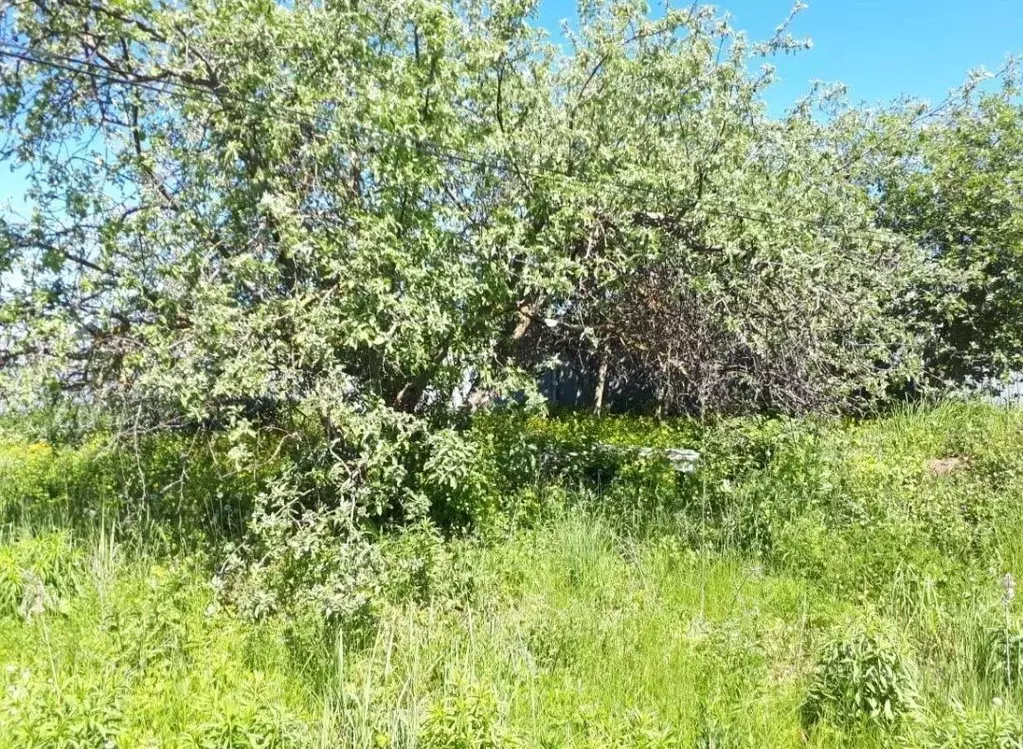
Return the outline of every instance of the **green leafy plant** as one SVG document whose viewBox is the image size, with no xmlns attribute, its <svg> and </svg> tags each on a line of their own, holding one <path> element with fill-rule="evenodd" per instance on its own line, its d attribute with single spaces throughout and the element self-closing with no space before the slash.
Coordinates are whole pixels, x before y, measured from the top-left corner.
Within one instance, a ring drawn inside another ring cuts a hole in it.
<svg viewBox="0 0 1023 749">
<path fill-rule="evenodd" d="M 62 598 L 73 590 L 78 575 L 81 558 L 66 532 L 54 532 L 48 534 L 21 538 L 12 543 L 0 546 L 0 617 L 33 612 L 42 613 L 57 606 Z"/>
<path fill-rule="evenodd" d="M 874 627 L 857 625 L 830 640 L 821 650 L 815 674 L 802 709 L 803 720 L 809 725 L 826 719 L 841 724 L 875 723 L 882 726 L 893 726 L 912 714 L 918 703 L 915 669 L 904 647 L 895 639 Z"/>
<path fill-rule="evenodd" d="M 979 665 L 982 675 L 1000 688 L 1023 683 L 1023 635 L 1017 627 L 990 626 L 984 634 L 979 655 Z"/>
<path fill-rule="evenodd" d="M 509 749 L 522 745 L 504 723 L 499 704 L 492 692 L 483 687 L 465 685 L 456 687 L 454 693 L 431 705 L 419 733 L 418 742 L 425 749 Z"/>
</svg>

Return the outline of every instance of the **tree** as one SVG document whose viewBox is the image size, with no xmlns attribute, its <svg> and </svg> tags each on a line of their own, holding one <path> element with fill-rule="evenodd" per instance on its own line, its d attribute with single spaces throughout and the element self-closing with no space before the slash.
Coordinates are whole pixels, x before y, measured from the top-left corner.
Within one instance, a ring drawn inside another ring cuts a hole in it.
<svg viewBox="0 0 1023 749">
<path fill-rule="evenodd" d="M 839 168 L 844 146 L 816 116 L 811 100 L 778 121 L 767 116 L 762 96 L 774 77 L 770 66 L 751 76 L 751 58 L 800 49 L 783 24 L 774 38 L 754 45 L 708 9 L 672 11 L 653 21 L 625 4 L 587 14 L 553 85 L 562 103 L 549 118 L 546 142 L 561 151 L 549 156 L 572 180 L 554 180 L 543 195 L 545 203 L 530 202 L 569 268 L 565 291 L 530 303 L 531 316 L 545 323 L 528 328 L 526 350 L 535 364 L 550 356 L 590 374 L 598 390 L 643 391 L 660 413 L 809 412 L 865 407 L 891 384 L 910 376 L 918 362 L 917 341 L 905 319 L 893 316 L 923 267 L 923 255 L 897 235 L 876 226 L 868 190 Z"/>
<path fill-rule="evenodd" d="M 913 240 L 929 255 L 932 272 L 918 290 L 905 314 L 917 318 L 923 327 L 933 332 L 925 351 L 928 378 L 941 385 L 979 384 L 1004 378 L 1023 367 L 1023 199 L 1023 110 L 1018 103 L 1015 79 L 1011 68 L 1004 75 L 1001 93 L 977 93 L 978 79 L 948 100 L 944 111 L 907 129 L 905 115 L 887 120 L 878 131 L 877 158 L 873 166 L 880 222 Z"/>
<path fill-rule="evenodd" d="M 797 49 L 784 24 L 774 39 L 753 46 L 710 8 L 692 7 L 652 18 L 642 2 L 581 3 L 582 28 L 562 53 L 528 24 L 533 3 L 516 0 L 224 1 L 167 3 L 157 0 L 19 0 L 3 3 L 0 86 L 8 133 L 0 156 L 29 169 L 33 215 L 1 226 L 4 395 L 54 393 L 103 407 L 133 430 L 212 429 L 230 439 L 232 456 L 242 467 L 283 452 L 291 462 L 251 520 L 252 535 L 233 560 L 260 589 L 312 590 L 333 609 L 350 605 L 371 556 L 356 540 L 366 524 L 418 519 L 477 489 L 469 469 L 476 449 L 454 428 L 480 392 L 530 393 L 535 372 L 554 357 L 594 360 L 610 381 L 646 380 L 664 412 L 834 409 L 856 405 L 912 371 L 916 342 L 901 319 L 890 316 L 920 265 L 916 250 L 874 226 L 869 192 L 834 169 L 836 146 L 803 109 L 778 122 L 767 118 L 761 98 L 772 72 L 749 73 L 749 58 Z M 300 569 L 304 586 L 278 571 Z"/>
</svg>

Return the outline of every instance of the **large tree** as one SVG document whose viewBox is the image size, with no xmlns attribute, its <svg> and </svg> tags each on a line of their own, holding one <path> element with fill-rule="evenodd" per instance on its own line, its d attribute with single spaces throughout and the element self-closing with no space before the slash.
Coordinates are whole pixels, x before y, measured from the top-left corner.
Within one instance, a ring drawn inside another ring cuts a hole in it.
<svg viewBox="0 0 1023 749">
<path fill-rule="evenodd" d="M 915 318 L 932 333 L 925 348 L 927 381 L 943 386 L 992 384 L 1023 368 L 1023 122 L 1015 69 L 1012 63 L 1000 74 L 1001 91 L 981 88 L 979 75 L 940 105 L 926 109 L 912 107 L 880 119 L 863 146 L 871 151 L 863 177 L 877 199 L 879 222 L 916 242 L 928 257 L 931 272 L 902 314 Z"/>
<path fill-rule="evenodd" d="M 239 556 L 263 571 L 326 545 L 285 542 L 289 533 L 310 533 L 321 540 L 368 517 L 410 518 L 431 511 L 430 501 L 472 485 L 472 449 L 450 425 L 484 393 L 529 393 L 536 371 L 556 359 L 581 361 L 611 382 L 642 381 L 664 411 L 821 410 L 857 405 L 912 370 L 919 343 L 890 311 L 903 303 L 921 263 L 916 249 L 875 224 L 869 192 L 836 167 L 838 146 L 805 107 L 778 121 L 766 116 L 762 94 L 774 77 L 769 67 L 751 73 L 753 58 L 800 48 L 783 25 L 773 39 L 753 45 L 710 8 L 691 6 L 652 17 L 642 2 L 581 2 L 579 30 L 559 49 L 530 25 L 532 3 L 521 0 L 379 0 L 163 2 L 159 0 L 6 0 L 2 5 L 0 91 L 7 132 L 0 156 L 28 171 L 30 215 L 0 224 L 3 395 L 37 402 L 48 392 L 103 406 L 131 427 L 213 429 L 230 437 L 239 464 L 258 460 L 268 440 L 296 456 L 292 481 L 279 481 L 253 521 L 254 546 Z M 332 565 L 304 563 L 314 578 Z M 346 589 L 320 580 L 320 590 Z"/>
<path fill-rule="evenodd" d="M 563 102 L 551 115 L 551 141 L 566 149 L 562 164 L 579 179 L 551 185 L 549 225 L 570 270 L 571 285 L 547 312 L 546 325 L 532 330 L 535 352 L 565 359 L 592 376 L 598 407 L 602 388 L 628 396 L 641 392 L 659 413 L 810 412 L 863 407 L 918 365 L 914 327 L 890 313 L 903 302 L 923 268 L 923 255 L 895 234 L 876 226 L 868 189 L 853 181 L 841 166 L 844 145 L 818 110 L 828 99 L 814 93 L 781 119 L 768 116 L 763 95 L 775 78 L 770 64 L 751 74 L 755 58 L 799 50 L 804 43 L 789 36 L 783 23 L 774 38 L 754 44 L 707 8 L 673 12 L 654 22 L 627 12 L 587 14 L 555 81 Z"/>
</svg>

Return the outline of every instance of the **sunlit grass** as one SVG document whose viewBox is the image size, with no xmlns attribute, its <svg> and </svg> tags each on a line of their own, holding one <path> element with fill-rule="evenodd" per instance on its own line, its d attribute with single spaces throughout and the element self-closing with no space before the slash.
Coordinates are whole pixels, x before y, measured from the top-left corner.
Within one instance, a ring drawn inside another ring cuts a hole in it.
<svg viewBox="0 0 1023 749">
<path fill-rule="evenodd" d="M 382 594 L 373 619 L 337 629 L 312 614 L 246 621 L 220 603 L 211 584 L 216 569 L 203 552 L 183 556 L 176 541 L 103 522 L 79 523 L 69 516 L 8 526 L 0 546 L 0 746 L 403 747 L 680 747 L 1017 746 L 1023 703 L 1023 622 L 1011 583 L 1023 576 L 1023 524 L 1018 513 L 1023 458 L 1015 457 L 1023 420 L 1020 414 L 977 407 L 943 407 L 828 431 L 816 449 L 828 459 L 806 478 L 767 476 L 746 490 L 796 502 L 810 482 L 835 481 L 836 512 L 849 513 L 852 522 L 810 512 L 794 518 L 769 552 L 693 544 L 664 517 L 651 524 L 622 524 L 587 502 L 559 504 L 536 527 L 513 530 L 485 543 L 472 538 L 448 541 L 428 572 L 436 582 L 428 595 Z M 864 625 L 902 652 L 912 675 L 915 705 L 889 722 L 807 720 L 804 705 L 813 690 L 824 648 Z M 952 522 L 943 512 L 970 505 L 996 513 L 970 521 L 991 531 L 972 549 L 946 548 L 926 523 Z M 947 475 L 928 474 L 927 460 L 960 456 L 964 467 Z M 999 502 L 977 501 L 993 493 Z"/>
</svg>

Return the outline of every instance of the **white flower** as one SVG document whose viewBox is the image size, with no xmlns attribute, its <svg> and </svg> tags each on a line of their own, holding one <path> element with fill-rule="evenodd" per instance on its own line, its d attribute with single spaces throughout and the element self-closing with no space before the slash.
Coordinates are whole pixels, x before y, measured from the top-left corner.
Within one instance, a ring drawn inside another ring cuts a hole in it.
<svg viewBox="0 0 1023 749">
<path fill-rule="evenodd" d="M 1003 604 L 1008 605 L 1014 599 L 1016 586 L 1014 578 L 1011 573 L 1006 573 L 1002 580 L 1003 590 Z"/>
</svg>

